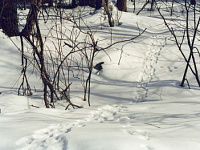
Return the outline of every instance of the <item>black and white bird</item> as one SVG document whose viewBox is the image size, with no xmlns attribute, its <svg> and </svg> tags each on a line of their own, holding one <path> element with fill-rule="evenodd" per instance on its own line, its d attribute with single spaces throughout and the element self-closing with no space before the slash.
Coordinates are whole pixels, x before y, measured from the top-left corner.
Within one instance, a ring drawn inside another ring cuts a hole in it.
<svg viewBox="0 0 200 150">
<path fill-rule="evenodd" d="M 94 70 L 95 69 L 98 71 L 94 74 L 96 74 L 102 70 L 103 69 L 102 64 L 104 64 L 104 62 L 100 62 L 98 63 L 94 66 Z"/>
</svg>

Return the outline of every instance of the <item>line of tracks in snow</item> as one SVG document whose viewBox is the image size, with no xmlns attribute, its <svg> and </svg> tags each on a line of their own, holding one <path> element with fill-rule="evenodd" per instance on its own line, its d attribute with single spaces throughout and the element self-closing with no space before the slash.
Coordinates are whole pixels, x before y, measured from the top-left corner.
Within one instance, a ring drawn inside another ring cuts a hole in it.
<svg viewBox="0 0 200 150">
<path fill-rule="evenodd" d="M 148 85 L 152 79 L 155 74 L 156 68 L 155 69 L 155 64 L 157 63 L 160 53 L 165 45 L 166 45 L 167 41 L 167 36 L 153 36 L 149 38 L 150 43 L 148 49 L 148 51 L 146 52 L 142 62 L 143 63 L 142 70 L 138 78 L 138 82 L 134 86 L 133 93 L 133 97 L 134 101 L 139 102 L 140 102 L 144 101 L 145 97 L 149 96 L 148 95 Z"/>
</svg>

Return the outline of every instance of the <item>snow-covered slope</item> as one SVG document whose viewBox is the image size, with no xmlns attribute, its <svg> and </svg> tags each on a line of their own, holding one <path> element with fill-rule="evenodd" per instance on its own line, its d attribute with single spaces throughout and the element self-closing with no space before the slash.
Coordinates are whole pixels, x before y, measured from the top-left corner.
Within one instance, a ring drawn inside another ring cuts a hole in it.
<svg viewBox="0 0 200 150">
<path fill-rule="evenodd" d="M 123 46 L 123 54 L 121 50 L 122 44 L 117 45 L 108 50 L 109 58 L 105 53 L 101 53 L 96 57 L 95 62 L 104 61 L 103 70 L 100 75 L 92 74 L 91 101 L 91 108 L 72 92 L 73 100 L 85 107 L 78 109 L 65 110 L 61 102 L 56 103 L 56 109 L 45 109 L 42 99 L 42 95 L 39 91 L 43 88 L 33 78 L 31 82 L 36 87 L 36 91 L 32 96 L 28 97 L 17 96 L 17 89 L 20 82 L 18 79 L 20 75 L 20 55 L 11 41 L 0 32 L 0 90 L 2 93 L 0 96 L 0 150 L 11 150 L 15 149 L 22 150 L 200 150 L 200 114 L 199 89 L 196 85 L 195 80 L 190 77 L 191 85 L 192 89 L 178 87 L 184 71 L 185 63 L 175 45 L 170 34 L 162 21 L 155 12 L 151 15 L 147 12 L 137 16 L 130 12 L 122 14 L 120 21 L 122 25 L 112 28 L 113 41 L 130 38 L 138 34 L 138 27 L 141 30 L 147 28 L 146 32 L 140 37 L 133 42 Z M 105 38 L 110 39 L 111 34 L 111 29 L 104 24 L 100 26 L 99 17 L 102 14 L 99 12 L 91 16 L 87 11 L 89 17 L 86 17 L 88 24 L 95 28 L 97 38 Z M 99 44 L 104 45 L 109 44 L 111 40 L 106 40 Z"/>
</svg>

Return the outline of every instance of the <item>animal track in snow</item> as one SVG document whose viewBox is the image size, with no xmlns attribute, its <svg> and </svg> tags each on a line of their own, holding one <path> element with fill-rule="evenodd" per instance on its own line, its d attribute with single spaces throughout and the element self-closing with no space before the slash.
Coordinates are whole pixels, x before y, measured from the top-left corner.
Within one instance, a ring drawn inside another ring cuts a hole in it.
<svg viewBox="0 0 200 150">
<path fill-rule="evenodd" d="M 138 78 L 138 82 L 136 86 L 136 90 L 133 91 L 134 96 L 134 100 L 135 98 L 137 102 L 139 102 L 143 101 L 146 96 L 147 98 L 148 90 L 147 85 L 152 79 L 154 75 L 156 70 L 155 67 L 154 67 L 158 60 L 158 58 L 162 49 L 166 44 L 167 38 L 166 36 L 154 36 L 150 38 L 150 45 L 147 52 L 146 53 L 144 57 L 143 62 L 142 70 Z"/>
<path fill-rule="evenodd" d="M 148 145 L 141 144 L 140 146 L 143 148 L 145 149 L 143 150 L 153 150 L 155 149 L 150 146 L 146 146 Z"/>
<path fill-rule="evenodd" d="M 118 116 L 118 112 L 119 112 L 123 111 L 123 107 L 117 106 L 118 105 L 114 106 L 113 106 L 108 105 L 104 106 L 100 108 L 96 109 L 98 110 L 93 112 L 92 113 L 87 119 L 86 117 L 87 122 L 96 121 L 100 122 L 101 123 L 107 121 L 120 121 L 118 120 L 122 117 L 119 115 Z"/>
<path fill-rule="evenodd" d="M 136 136 L 138 139 L 145 140 L 150 140 L 150 136 L 149 135 L 150 133 L 145 131 L 137 130 L 130 129 L 131 127 L 127 129 L 127 128 L 128 127 L 123 126 L 122 127 L 126 128 L 126 129 L 122 129 L 122 130 L 124 133 L 128 133 L 128 134 Z"/>
<path fill-rule="evenodd" d="M 98 108 L 97 111 L 92 111 L 90 115 L 82 120 L 78 120 L 73 123 L 69 124 L 65 123 L 61 124 L 55 124 L 48 127 L 44 129 L 36 131 L 32 136 L 22 138 L 17 141 L 16 144 L 17 145 L 23 146 L 17 150 L 41 150 L 51 148 L 51 150 L 55 150 L 60 149 L 61 146 L 63 150 L 64 149 L 67 149 L 68 145 L 68 141 L 65 135 L 70 132 L 71 132 L 72 128 L 77 127 L 84 127 L 87 122 L 98 122 L 100 123 L 112 121 L 121 122 L 126 122 L 130 118 L 128 117 L 122 116 L 118 113 L 125 109 L 126 108 L 122 106 L 112 105 L 105 105 L 105 106 Z"/>
<path fill-rule="evenodd" d="M 66 137 L 63 135 L 71 131 L 71 128 L 75 126 L 78 127 L 75 123 L 67 125 L 68 124 L 58 124 L 52 125 L 44 129 L 36 131 L 33 135 L 29 137 L 25 137 L 20 139 L 16 142 L 16 145 L 20 145 L 23 147 L 18 149 L 19 150 L 30 150 L 34 149 L 35 150 L 39 150 L 48 149 L 48 147 L 51 147 L 51 150 L 55 150 L 61 148 L 59 147 L 63 147 L 63 149 L 67 149 L 68 141 Z"/>
<path fill-rule="evenodd" d="M 178 69 L 178 67 L 173 67 L 167 66 L 166 71 L 168 72 L 172 72 Z"/>
<path fill-rule="evenodd" d="M 122 133 L 123 132 L 135 137 L 136 138 L 143 141 L 142 143 L 144 143 L 140 145 L 142 149 L 147 150 L 153 150 L 154 148 L 146 144 L 145 141 L 149 141 L 150 139 L 150 132 L 139 130 L 141 129 L 136 130 L 138 129 L 134 130 L 136 129 L 131 129 L 131 124 L 127 124 L 129 125 L 121 126 L 125 129 L 122 129 Z"/>
</svg>

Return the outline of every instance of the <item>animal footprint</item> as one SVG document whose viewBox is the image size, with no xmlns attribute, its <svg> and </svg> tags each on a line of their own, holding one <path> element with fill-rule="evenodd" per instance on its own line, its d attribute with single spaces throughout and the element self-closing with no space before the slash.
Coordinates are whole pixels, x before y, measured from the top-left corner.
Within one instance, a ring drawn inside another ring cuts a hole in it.
<svg viewBox="0 0 200 150">
<path fill-rule="evenodd" d="M 179 68 L 175 66 L 172 68 L 177 69 Z"/>
<path fill-rule="evenodd" d="M 173 72 L 173 71 L 178 69 L 179 68 L 175 66 L 173 67 L 168 66 L 167 69 L 168 72 Z"/>
<path fill-rule="evenodd" d="M 169 72 L 173 72 L 173 71 L 168 65 L 167 70 Z"/>
<path fill-rule="evenodd" d="M 140 147 L 143 148 L 145 149 L 143 150 L 151 150 L 155 149 L 147 145 L 141 144 Z"/>
<path fill-rule="evenodd" d="M 131 135 L 137 136 L 139 139 L 144 140 L 150 140 L 149 132 L 144 132 L 140 130 L 127 130 L 126 132 Z"/>
</svg>

